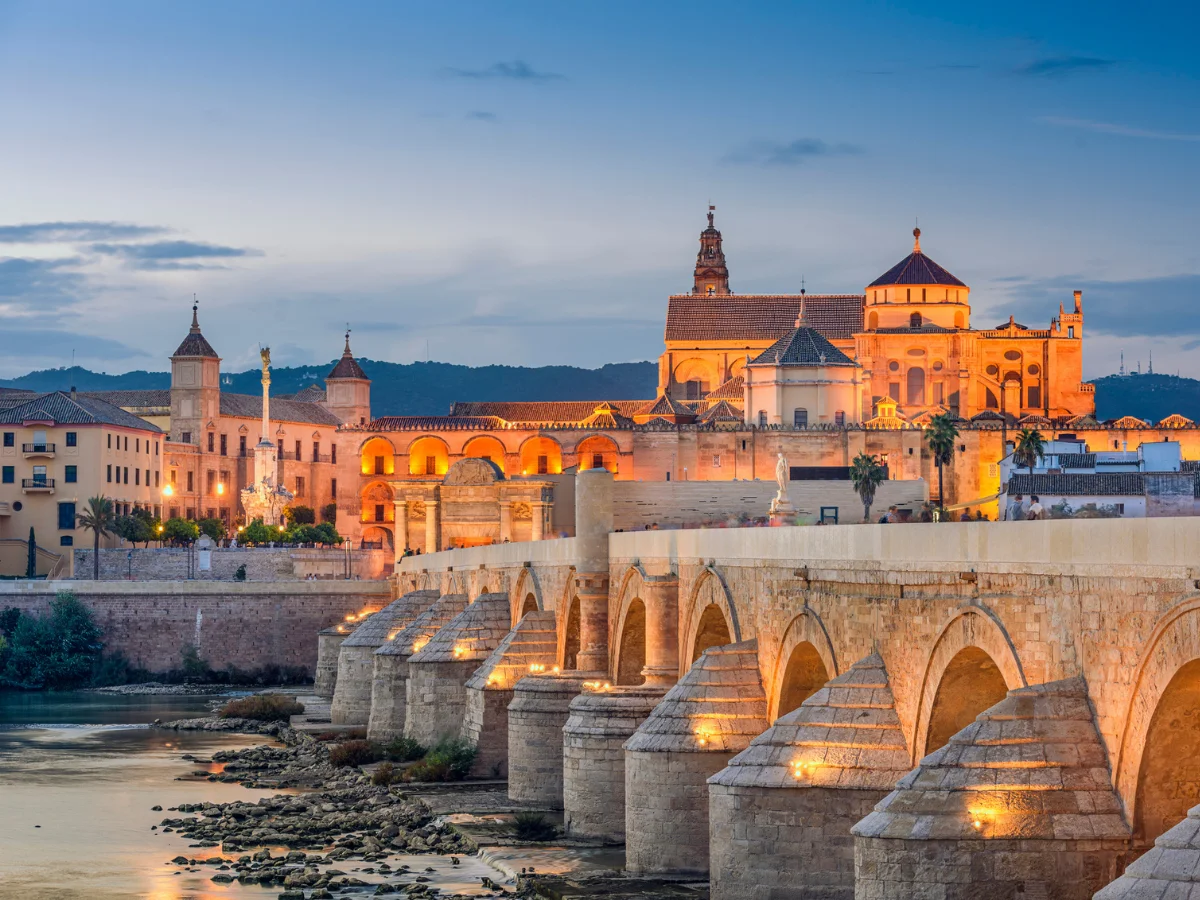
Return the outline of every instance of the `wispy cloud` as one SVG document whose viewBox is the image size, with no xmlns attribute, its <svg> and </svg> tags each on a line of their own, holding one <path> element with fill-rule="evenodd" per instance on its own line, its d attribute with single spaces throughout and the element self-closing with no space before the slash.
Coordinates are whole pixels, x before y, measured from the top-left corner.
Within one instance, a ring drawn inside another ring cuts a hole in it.
<svg viewBox="0 0 1200 900">
<path fill-rule="evenodd" d="M 820 139 L 804 138 L 786 142 L 764 141 L 754 141 L 732 151 L 722 158 L 722 162 L 731 164 L 752 165 L 767 167 L 791 167 L 800 165 L 813 158 L 823 157 L 857 155 L 863 152 L 861 147 L 846 143 L 830 144 Z"/>
<path fill-rule="evenodd" d="M 1077 118 L 1050 116 L 1042 116 L 1039 120 L 1052 125 L 1120 136 L 1155 140 L 1185 142 L 1200 142 L 1200 134 L 1170 132 L 1139 128 L 1112 123 Z"/>
<path fill-rule="evenodd" d="M 168 229 L 156 226 L 146 226 L 115 222 L 83 221 L 59 221 L 0 226 L 0 243 L 40 244 L 124 240 L 154 236 L 166 233 Z"/>
<path fill-rule="evenodd" d="M 505 61 L 497 62 L 483 69 L 465 69 L 452 67 L 447 70 L 450 74 L 459 77 L 479 80 L 490 79 L 500 79 L 530 82 L 541 82 L 559 80 L 565 80 L 566 76 L 559 73 L 538 71 L 522 60 L 514 60 L 510 62 Z"/>
<path fill-rule="evenodd" d="M 493 123 L 498 121 L 498 116 L 494 113 L 488 111 L 476 110 L 466 114 L 465 118 L 472 121 L 477 121 Z"/>
<path fill-rule="evenodd" d="M 1066 56 L 1045 58 L 1032 61 L 1015 69 L 1016 74 L 1030 77 L 1053 78 L 1061 78 L 1080 73 L 1104 71 L 1116 65 L 1115 60 L 1083 56 Z"/>
<path fill-rule="evenodd" d="M 81 357 L 91 359 L 124 361 L 132 357 L 146 357 L 151 355 L 145 351 L 112 339 L 49 328 L 0 328 L 0 354 L 24 357 L 30 356 L 30 348 L 37 348 L 37 358 L 50 359 L 57 357 L 65 359 L 72 351 L 77 351 Z"/>
<path fill-rule="evenodd" d="M 223 259 L 240 258 L 264 255 L 258 250 L 182 240 L 135 244 L 123 244 L 101 243 L 92 244 L 90 248 L 93 252 L 118 258 L 135 268 L 146 270 L 194 270 L 214 267 L 208 261 Z"/>
<path fill-rule="evenodd" d="M 37 259 L 10 257 L 0 259 L 0 299 L 11 300 L 20 307 L 44 310 L 51 307 L 58 308 L 72 304 L 77 299 L 78 293 L 85 283 L 85 277 L 76 270 L 82 261 L 77 258 L 55 259 Z"/>
</svg>

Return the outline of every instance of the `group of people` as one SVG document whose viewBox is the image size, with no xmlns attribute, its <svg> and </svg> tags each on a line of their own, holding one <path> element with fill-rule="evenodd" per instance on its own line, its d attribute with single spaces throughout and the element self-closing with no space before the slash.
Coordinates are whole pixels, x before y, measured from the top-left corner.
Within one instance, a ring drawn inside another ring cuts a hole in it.
<svg viewBox="0 0 1200 900">
<path fill-rule="evenodd" d="M 409 557 L 417 555 L 421 555 L 421 548 L 414 549 L 407 547 L 405 547 L 402 553 L 402 558 Z"/>
<path fill-rule="evenodd" d="M 1022 494 L 1013 494 L 1005 511 L 1004 521 L 1039 520 L 1047 518 L 1046 512 L 1037 495 L 1030 495 L 1030 501 L 1027 506 Z"/>
</svg>

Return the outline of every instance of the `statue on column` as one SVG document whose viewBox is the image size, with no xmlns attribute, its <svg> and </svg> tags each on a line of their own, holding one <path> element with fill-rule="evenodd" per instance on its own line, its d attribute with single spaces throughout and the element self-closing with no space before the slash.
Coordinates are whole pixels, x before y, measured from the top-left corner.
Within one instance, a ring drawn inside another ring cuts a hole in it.
<svg viewBox="0 0 1200 900">
<path fill-rule="evenodd" d="M 778 488 L 775 498 L 772 500 L 769 511 L 773 524 L 791 524 L 796 513 L 795 508 L 789 500 L 787 489 L 790 473 L 790 469 L 788 461 L 780 448 L 778 453 L 775 471 L 775 477 Z"/>
</svg>

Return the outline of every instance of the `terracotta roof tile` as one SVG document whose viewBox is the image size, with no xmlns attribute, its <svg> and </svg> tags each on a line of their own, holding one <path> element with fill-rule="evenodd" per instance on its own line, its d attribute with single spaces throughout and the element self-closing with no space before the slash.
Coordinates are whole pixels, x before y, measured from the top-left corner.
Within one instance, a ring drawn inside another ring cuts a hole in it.
<svg viewBox="0 0 1200 900">
<path fill-rule="evenodd" d="M 1140 496 L 1145 494 L 1144 476 L 1140 473 L 1089 474 L 1015 474 L 1010 477 L 1008 488 L 1010 494 L 1043 494 L 1051 496 L 1075 496 L 1079 495 L 1112 496 Z"/>
<path fill-rule="evenodd" d="M 38 396 L 23 404 L 0 411 L 0 423 L 19 423 L 30 419 L 48 420 L 61 425 L 81 425 L 106 424 L 152 432 L 161 433 L 159 428 L 117 406 L 95 398 L 90 398 L 77 394 L 74 399 L 64 392 L 53 392 Z"/>
<path fill-rule="evenodd" d="M 835 347 L 829 341 L 813 328 L 805 326 L 793 329 L 756 357 L 749 365 L 760 366 L 846 366 L 855 367 L 856 363 Z"/>
<path fill-rule="evenodd" d="M 710 400 L 719 399 L 735 399 L 740 401 L 744 399 L 744 376 L 738 375 L 729 379 L 706 395 L 706 399 Z"/>
<path fill-rule="evenodd" d="M 594 400 L 554 401 L 500 401 L 456 402 L 451 405 L 450 417 L 494 417 L 509 422 L 583 422 L 595 413 L 598 408 L 606 405 L 610 406 L 621 416 L 629 418 L 649 401 L 643 399 L 614 401 Z"/>
<path fill-rule="evenodd" d="M 340 419 L 320 405 L 306 401 L 271 398 L 270 413 L 273 422 L 290 422 L 334 426 L 342 424 Z M 220 396 L 220 415 L 227 417 L 260 419 L 262 415 L 262 396 L 237 394 L 222 392 Z"/>
<path fill-rule="evenodd" d="M 847 339 L 862 330 L 864 295 L 815 295 L 747 295 L 703 296 L 677 295 L 669 298 L 665 336 L 666 341 L 752 341 L 775 340 L 794 327 L 803 299 L 807 323 L 829 340 Z"/>
</svg>

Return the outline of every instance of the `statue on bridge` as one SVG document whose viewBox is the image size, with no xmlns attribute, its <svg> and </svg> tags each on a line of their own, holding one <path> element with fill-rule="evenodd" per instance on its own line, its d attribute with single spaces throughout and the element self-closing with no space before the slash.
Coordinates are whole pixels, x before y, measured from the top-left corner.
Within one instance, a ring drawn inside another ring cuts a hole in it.
<svg viewBox="0 0 1200 900">
<path fill-rule="evenodd" d="M 777 493 L 771 503 L 769 513 L 773 524 L 794 524 L 796 510 L 788 496 L 787 486 L 790 479 L 790 466 L 781 449 L 778 453 L 775 471 L 775 477 L 778 487 Z"/>
</svg>

